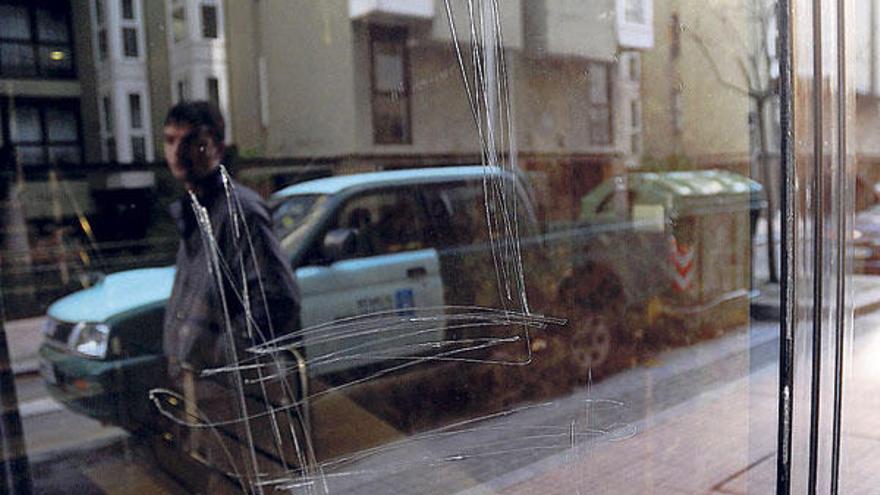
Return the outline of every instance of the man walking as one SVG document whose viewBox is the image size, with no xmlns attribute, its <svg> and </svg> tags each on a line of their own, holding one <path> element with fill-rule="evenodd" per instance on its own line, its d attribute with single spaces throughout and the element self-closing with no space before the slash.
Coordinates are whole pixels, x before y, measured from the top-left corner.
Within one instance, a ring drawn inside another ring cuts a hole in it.
<svg viewBox="0 0 880 495">
<path fill-rule="evenodd" d="M 181 102 L 169 110 L 164 127 L 164 148 L 167 165 L 173 176 L 185 186 L 187 193 L 170 207 L 179 229 L 181 240 L 176 260 L 176 275 L 164 322 L 163 344 L 171 383 L 185 398 L 187 419 L 222 421 L 241 419 L 243 411 L 242 380 L 234 373 L 226 373 L 207 380 L 200 375 L 205 370 L 233 365 L 252 358 L 245 349 L 298 329 L 299 300 L 290 266 L 272 231 L 270 217 L 264 202 L 255 192 L 228 178 L 220 168 L 224 152 L 225 124 L 218 108 L 207 102 Z M 188 450 L 195 455 L 213 457 L 201 443 L 210 437 L 190 432 Z"/>
</svg>

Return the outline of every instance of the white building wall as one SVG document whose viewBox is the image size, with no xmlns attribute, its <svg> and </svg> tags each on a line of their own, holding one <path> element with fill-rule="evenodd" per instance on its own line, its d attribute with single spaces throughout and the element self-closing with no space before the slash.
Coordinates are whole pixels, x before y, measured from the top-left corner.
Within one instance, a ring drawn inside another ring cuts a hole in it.
<svg viewBox="0 0 880 495">
<path fill-rule="evenodd" d="M 101 132 L 102 152 L 104 160 L 112 160 L 108 142 L 111 137 L 115 140 L 116 160 L 121 163 L 129 163 L 135 161 L 132 138 L 142 138 L 144 142 L 144 159 L 149 162 L 155 159 L 152 142 L 149 81 L 146 60 L 147 45 L 143 20 L 144 16 L 142 0 L 132 0 L 134 11 L 134 19 L 128 20 L 122 18 L 122 0 L 97 0 L 90 3 L 98 92 L 98 105 L 101 116 Z M 124 52 L 123 28 L 137 29 L 137 57 L 126 56 Z M 141 100 L 141 129 L 133 129 L 129 104 L 129 94 L 138 94 Z M 112 128 L 107 128 L 103 98 L 108 96 L 111 101 Z M 106 29 L 107 43 L 107 57 L 102 57 L 99 45 L 99 32 Z M 98 1 L 103 7 L 103 24 L 98 22 Z"/>
</svg>

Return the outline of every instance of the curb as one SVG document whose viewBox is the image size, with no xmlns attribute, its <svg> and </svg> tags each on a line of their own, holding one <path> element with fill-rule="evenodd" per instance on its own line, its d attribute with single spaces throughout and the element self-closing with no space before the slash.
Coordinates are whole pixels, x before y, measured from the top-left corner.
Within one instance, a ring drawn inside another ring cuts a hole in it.
<svg viewBox="0 0 880 495">
<path fill-rule="evenodd" d="M 36 358 L 32 358 L 18 363 L 13 363 L 12 368 L 14 376 L 18 377 L 23 376 L 34 375 L 39 374 L 40 368 L 39 362 Z"/>
</svg>

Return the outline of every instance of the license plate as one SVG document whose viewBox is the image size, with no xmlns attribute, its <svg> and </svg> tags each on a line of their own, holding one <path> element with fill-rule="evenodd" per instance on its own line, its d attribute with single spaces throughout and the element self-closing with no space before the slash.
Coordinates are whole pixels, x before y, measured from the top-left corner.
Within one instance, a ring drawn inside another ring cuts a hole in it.
<svg viewBox="0 0 880 495">
<path fill-rule="evenodd" d="M 41 374 L 45 380 L 49 383 L 56 386 L 58 382 L 54 367 L 51 363 L 41 362 L 40 366 L 40 370 Z"/>
</svg>

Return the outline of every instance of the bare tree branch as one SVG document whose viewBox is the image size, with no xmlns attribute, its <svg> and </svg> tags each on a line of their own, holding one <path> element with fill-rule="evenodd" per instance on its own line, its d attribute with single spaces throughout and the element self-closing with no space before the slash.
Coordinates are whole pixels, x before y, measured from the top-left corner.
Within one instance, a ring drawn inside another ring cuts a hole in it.
<svg viewBox="0 0 880 495">
<path fill-rule="evenodd" d="M 746 96 L 751 96 L 750 88 L 741 86 L 726 79 L 722 74 L 721 70 L 702 36 L 691 30 L 683 30 L 695 43 L 698 48 L 709 64 L 718 81 L 724 86 Z M 741 60 L 738 60 L 740 68 L 744 69 Z M 746 80 L 748 84 L 749 79 L 747 76 Z"/>
</svg>

